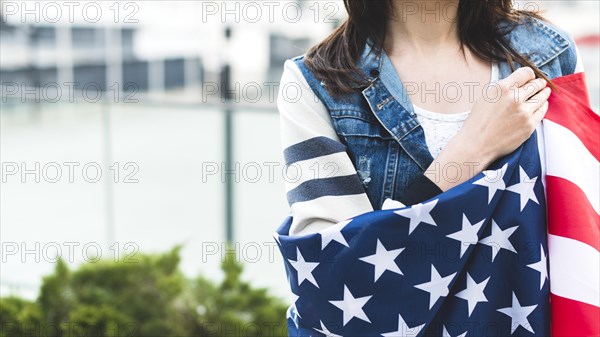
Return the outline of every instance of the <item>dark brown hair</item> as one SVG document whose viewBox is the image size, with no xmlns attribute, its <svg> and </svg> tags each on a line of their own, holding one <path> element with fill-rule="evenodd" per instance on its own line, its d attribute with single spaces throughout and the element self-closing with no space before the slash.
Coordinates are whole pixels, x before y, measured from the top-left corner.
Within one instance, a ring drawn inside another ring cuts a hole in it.
<svg viewBox="0 0 600 337">
<path fill-rule="evenodd" d="M 352 93 L 371 84 L 356 64 L 363 51 L 367 39 L 372 40 L 376 53 L 383 49 L 388 22 L 393 9 L 392 0 L 343 0 L 349 17 L 324 40 L 307 51 L 305 59 L 306 66 L 321 80 L 325 82 L 328 92 L 335 96 Z M 501 18 L 517 24 L 532 17 L 547 21 L 538 11 L 513 9 L 513 0 L 459 0 L 457 12 L 457 24 L 462 50 L 465 45 L 477 56 L 487 61 L 506 61 L 514 72 L 513 61 L 532 68 L 536 76 L 546 79 L 550 88 L 556 89 L 549 78 L 535 66 L 527 57 L 516 52 L 505 38 L 505 34 L 517 25 L 508 25 L 508 29 L 500 30 L 497 24 Z"/>
</svg>

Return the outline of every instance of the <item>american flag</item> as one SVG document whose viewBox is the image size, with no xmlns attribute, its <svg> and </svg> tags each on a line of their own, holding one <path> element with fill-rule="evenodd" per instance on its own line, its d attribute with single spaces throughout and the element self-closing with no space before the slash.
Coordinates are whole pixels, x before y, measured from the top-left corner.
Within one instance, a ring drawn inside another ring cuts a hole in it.
<svg viewBox="0 0 600 337">
<path fill-rule="evenodd" d="M 533 135 L 514 152 L 492 164 L 489 168 L 472 179 L 423 203 L 407 207 L 387 199 L 383 209 L 359 215 L 316 233 L 299 236 L 288 236 L 292 215 L 288 216 L 274 234 L 283 258 L 291 291 L 294 297 L 287 314 L 289 336 L 442 336 L 446 337 L 493 336 L 600 336 L 599 180 L 600 136 L 600 119 L 590 108 L 582 72 L 552 80 L 560 90 L 552 94 L 546 119 Z"/>
<path fill-rule="evenodd" d="M 589 99 L 586 89 L 584 72 L 571 75 L 558 78 L 552 81 L 561 89 L 560 93 L 551 95 L 549 102 L 549 110 L 543 123 L 546 169 L 546 191 L 548 210 L 548 234 L 551 292 L 552 336 L 600 336 L 600 219 L 599 215 L 600 203 L 600 117 L 589 108 Z"/>
</svg>

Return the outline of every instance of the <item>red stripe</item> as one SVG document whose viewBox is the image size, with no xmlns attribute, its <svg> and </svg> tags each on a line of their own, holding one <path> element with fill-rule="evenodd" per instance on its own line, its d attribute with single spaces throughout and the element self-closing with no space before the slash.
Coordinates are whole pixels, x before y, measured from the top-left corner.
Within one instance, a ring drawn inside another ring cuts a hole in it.
<svg viewBox="0 0 600 337">
<path fill-rule="evenodd" d="M 593 111 L 585 101 L 589 101 L 587 98 L 587 89 L 585 85 L 585 77 L 584 73 L 578 73 L 557 78 L 552 80 L 559 88 L 559 92 L 552 92 L 549 99 L 549 107 L 547 112 L 545 118 L 565 127 L 575 134 L 582 142 L 587 149 L 596 159 L 600 161 L 600 124 L 600 116 Z"/>
<path fill-rule="evenodd" d="M 555 84 L 560 88 L 558 91 L 553 91 L 554 94 L 559 94 L 565 91 L 571 102 L 571 98 L 573 98 L 577 101 L 589 108 L 591 106 L 587 89 L 586 81 L 586 77 L 585 73 L 581 72 L 561 77 L 551 80 Z"/>
<path fill-rule="evenodd" d="M 600 308 L 581 302 L 568 299 L 551 293 L 551 325 L 553 337 L 576 337 L 583 336 L 585 337 L 600 336 Z"/>
<path fill-rule="evenodd" d="M 600 218 L 579 186 L 566 179 L 553 176 L 546 176 L 546 186 L 548 221 L 548 233 L 576 240 L 589 245 L 600 252 Z M 585 83 L 585 73 L 576 73 L 551 80 L 559 89 L 558 93 L 553 91 L 549 99 L 549 108 L 545 118 L 563 126 L 573 132 L 596 159 L 600 161 L 600 117 L 589 108 L 589 97 Z M 552 336 L 600 336 L 600 308 L 574 300 L 551 294 Z M 596 265 L 589 268 L 597 268 Z"/>
<path fill-rule="evenodd" d="M 600 252 L 600 218 L 593 208 L 583 191 L 576 185 L 568 180 L 559 177 L 551 176 L 546 176 L 547 212 L 548 210 L 548 232 L 551 234 L 576 240 L 588 244 Z"/>
<path fill-rule="evenodd" d="M 582 46 L 586 45 L 595 46 L 600 45 L 600 35 L 585 35 L 587 36 L 582 36 L 575 39 L 575 41 L 578 46 Z"/>
</svg>

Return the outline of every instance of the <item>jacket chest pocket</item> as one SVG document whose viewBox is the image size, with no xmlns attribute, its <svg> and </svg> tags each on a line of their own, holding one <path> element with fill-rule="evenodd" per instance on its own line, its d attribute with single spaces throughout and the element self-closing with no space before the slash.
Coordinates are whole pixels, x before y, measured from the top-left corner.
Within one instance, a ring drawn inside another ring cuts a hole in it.
<svg viewBox="0 0 600 337">
<path fill-rule="evenodd" d="M 357 173 L 374 208 L 380 209 L 385 194 L 393 190 L 394 178 L 390 179 L 392 173 L 396 171 L 397 160 L 393 149 L 397 142 L 378 122 L 375 118 L 360 112 L 355 111 L 343 113 L 331 113 L 333 125 L 342 142 L 347 146 L 347 152 L 356 169 Z"/>
</svg>

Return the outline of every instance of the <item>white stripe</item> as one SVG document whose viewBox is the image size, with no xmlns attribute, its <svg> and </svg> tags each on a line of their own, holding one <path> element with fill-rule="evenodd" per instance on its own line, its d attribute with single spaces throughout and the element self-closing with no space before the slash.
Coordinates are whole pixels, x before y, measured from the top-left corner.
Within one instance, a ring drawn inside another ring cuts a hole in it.
<svg viewBox="0 0 600 337">
<path fill-rule="evenodd" d="M 559 296 L 600 307 L 600 253 L 592 247 L 584 243 L 568 238 L 552 235 L 548 235 L 548 239 L 550 268 L 550 287 L 552 293 Z"/>
<path fill-rule="evenodd" d="M 326 196 L 308 201 L 294 203 L 291 207 L 293 216 L 292 223 L 290 227 L 290 236 L 303 235 L 317 232 L 332 226 L 339 222 L 373 210 L 366 193 L 361 194 L 340 196 Z"/>
<path fill-rule="evenodd" d="M 581 54 L 577 45 L 578 44 L 574 44 L 574 46 L 576 53 L 576 66 L 573 73 L 584 72 L 584 67 L 582 59 Z"/>
<path fill-rule="evenodd" d="M 546 193 L 547 193 L 546 188 L 546 177 L 547 173 L 546 166 L 545 141 L 544 126 L 545 120 L 541 120 L 543 121 L 536 126 L 537 139 L 538 151 L 540 157 L 541 171 L 541 181 L 544 188 L 544 196 L 547 200 Z"/>
<path fill-rule="evenodd" d="M 280 115 L 280 121 L 282 144 L 285 147 L 292 145 L 317 136 L 324 136 L 339 141 L 339 138 L 335 130 L 329 113 L 326 107 L 320 100 L 316 99 L 317 95 L 313 92 L 298 66 L 291 60 L 287 60 L 284 65 L 284 70 L 280 82 L 277 100 L 277 104 Z"/>
<path fill-rule="evenodd" d="M 353 175 L 357 173 L 346 152 L 339 152 L 332 154 L 318 157 L 296 162 L 288 166 L 284 174 L 284 178 L 286 182 L 286 189 L 288 192 L 304 182 L 314 179 L 319 179 L 344 176 Z"/>
<path fill-rule="evenodd" d="M 568 129 L 558 124 L 548 120 L 544 120 L 544 130 L 546 153 L 546 163 L 547 175 L 559 177 L 567 180 L 577 185 L 585 194 L 594 209 L 596 213 L 600 213 L 600 171 L 600 164 L 579 139 Z"/>
</svg>

